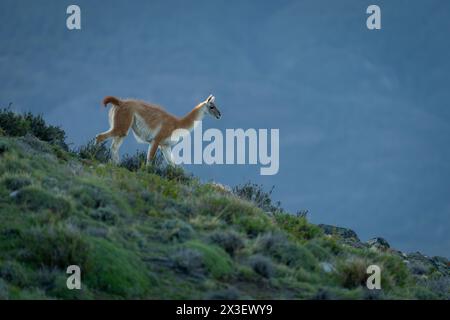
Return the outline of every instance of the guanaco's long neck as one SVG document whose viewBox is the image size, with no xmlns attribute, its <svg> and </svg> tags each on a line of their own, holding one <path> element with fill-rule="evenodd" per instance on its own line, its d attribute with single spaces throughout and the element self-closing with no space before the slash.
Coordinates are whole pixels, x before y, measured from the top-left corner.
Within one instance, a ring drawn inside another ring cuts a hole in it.
<svg viewBox="0 0 450 320">
<path fill-rule="evenodd" d="M 179 128 L 187 129 L 191 130 L 194 126 L 195 121 L 200 121 L 203 119 L 204 115 L 203 107 L 204 103 L 201 103 L 198 105 L 188 113 L 185 117 L 181 118 L 179 124 Z"/>
</svg>

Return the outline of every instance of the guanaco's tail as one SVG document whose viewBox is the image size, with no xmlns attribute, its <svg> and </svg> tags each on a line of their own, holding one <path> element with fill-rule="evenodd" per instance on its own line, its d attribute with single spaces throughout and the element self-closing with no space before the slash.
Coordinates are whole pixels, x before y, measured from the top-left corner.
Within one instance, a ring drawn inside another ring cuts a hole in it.
<svg viewBox="0 0 450 320">
<path fill-rule="evenodd" d="M 112 96 L 108 96 L 103 99 L 103 103 L 105 107 L 110 103 L 116 106 L 120 106 L 121 102 L 118 98 Z"/>
</svg>

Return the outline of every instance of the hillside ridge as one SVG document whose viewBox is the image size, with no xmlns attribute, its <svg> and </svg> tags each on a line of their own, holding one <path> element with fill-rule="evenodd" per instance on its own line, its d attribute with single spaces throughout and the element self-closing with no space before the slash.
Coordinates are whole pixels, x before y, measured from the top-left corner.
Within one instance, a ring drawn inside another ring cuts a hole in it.
<svg viewBox="0 0 450 320">
<path fill-rule="evenodd" d="M 167 167 L 161 163 L 145 166 L 141 155 L 126 156 L 119 167 L 108 162 L 108 150 L 104 147 L 91 144 L 70 151 L 59 128 L 50 128 L 55 135 L 43 135 L 49 127 L 41 123 L 40 130 L 29 124 L 17 135 L 3 123 L 0 116 L 0 259 L 0 299 L 296 299 L 449 299 L 450 277 L 448 260 L 443 257 L 428 257 L 419 253 L 406 254 L 391 248 L 385 239 L 375 238 L 363 243 L 352 230 L 328 225 L 312 225 L 303 214 L 290 214 L 270 200 L 270 193 L 251 183 L 231 188 L 215 183 L 203 183 L 180 168 Z M 82 273 L 82 290 L 68 290 L 66 269 L 70 265 L 79 265 Z M 367 267 L 374 264 L 381 267 L 381 290 L 367 290 Z"/>
</svg>

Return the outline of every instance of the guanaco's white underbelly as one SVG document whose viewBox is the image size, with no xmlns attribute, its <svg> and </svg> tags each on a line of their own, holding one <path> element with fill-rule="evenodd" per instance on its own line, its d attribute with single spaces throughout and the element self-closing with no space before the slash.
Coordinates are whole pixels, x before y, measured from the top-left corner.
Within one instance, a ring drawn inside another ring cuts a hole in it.
<svg viewBox="0 0 450 320">
<path fill-rule="evenodd" d="M 153 129 L 149 127 L 148 126 L 144 120 L 139 115 L 135 114 L 132 126 L 132 130 L 135 137 L 138 142 L 143 143 L 148 143 L 152 142 L 152 141 L 158 133 L 160 129 L 160 127 Z"/>
</svg>

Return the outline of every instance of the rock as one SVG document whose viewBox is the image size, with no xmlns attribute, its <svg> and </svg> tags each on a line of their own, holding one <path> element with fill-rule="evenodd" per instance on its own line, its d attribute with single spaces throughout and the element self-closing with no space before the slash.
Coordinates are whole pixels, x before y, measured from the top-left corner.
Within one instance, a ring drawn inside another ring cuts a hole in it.
<svg viewBox="0 0 450 320">
<path fill-rule="evenodd" d="M 12 192 L 8 195 L 12 198 L 16 198 L 19 192 L 18 190 Z"/>
<path fill-rule="evenodd" d="M 361 242 L 355 231 L 351 230 L 351 229 L 329 225 L 323 224 L 319 224 L 318 227 L 322 229 L 326 235 L 333 236 L 337 237 L 339 241 L 340 241 L 345 244 L 358 248 L 362 248 L 366 246 L 365 244 Z"/>
<path fill-rule="evenodd" d="M 434 265 L 439 273 L 444 274 L 442 275 L 450 276 L 450 262 L 444 257 L 436 256 L 431 258 L 431 261 Z"/>
<path fill-rule="evenodd" d="M 230 188 L 229 186 L 219 183 L 215 182 L 211 182 L 210 185 L 219 191 L 225 193 L 231 194 L 232 192 L 231 186 Z"/>
<path fill-rule="evenodd" d="M 450 276 L 450 268 L 448 264 L 448 260 L 443 257 L 429 257 L 418 252 L 407 254 L 406 261 L 408 267 L 413 274 L 421 276 L 431 274 L 436 273 L 443 276 Z"/>
<path fill-rule="evenodd" d="M 390 248 L 390 246 L 388 242 L 383 238 L 379 237 L 375 237 L 367 241 L 367 245 L 368 244 L 370 248 L 375 248 L 381 250 L 386 250 Z"/>
<path fill-rule="evenodd" d="M 346 228 L 323 224 L 320 224 L 317 226 L 323 230 L 325 234 L 334 235 L 335 235 L 343 239 L 349 239 L 357 241 L 361 241 L 360 240 L 357 235 L 353 230 Z"/>
</svg>

